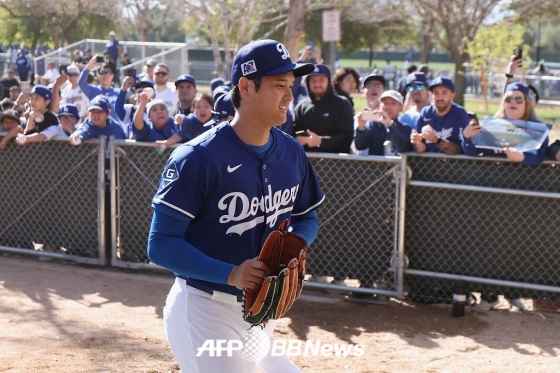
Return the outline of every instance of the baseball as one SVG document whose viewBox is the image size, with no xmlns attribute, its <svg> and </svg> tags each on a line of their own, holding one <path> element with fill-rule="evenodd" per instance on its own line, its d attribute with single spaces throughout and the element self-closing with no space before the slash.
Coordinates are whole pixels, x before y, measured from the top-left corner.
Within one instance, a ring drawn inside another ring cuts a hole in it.
<svg viewBox="0 0 560 373">
<path fill-rule="evenodd" d="M 433 132 L 433 128 L 429 125 L 427 125 L 422 128 L 422 133 L 425 134 L 432 134 Z"/>
<path fill-rule="evenodd" d="M 155 96 L 155 92 L 153 88 L 149 87 L 148 87 L 144 89 L 144 93 L 151 99 Z"/>
</svg>

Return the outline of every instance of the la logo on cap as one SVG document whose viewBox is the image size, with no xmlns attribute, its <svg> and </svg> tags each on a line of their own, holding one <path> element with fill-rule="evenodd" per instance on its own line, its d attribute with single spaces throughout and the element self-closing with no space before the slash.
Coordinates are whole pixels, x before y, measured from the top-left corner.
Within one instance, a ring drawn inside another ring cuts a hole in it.
<svg viewBox="0 0 560 373">
<path fill-rule="evenodd" d="M 257 70 L 256 65 L 254 60 L 251 60 L 246 62 L 241 65 L 243 75 L 245 76 L 253 73 L 257 72 Z"/>
</svg>

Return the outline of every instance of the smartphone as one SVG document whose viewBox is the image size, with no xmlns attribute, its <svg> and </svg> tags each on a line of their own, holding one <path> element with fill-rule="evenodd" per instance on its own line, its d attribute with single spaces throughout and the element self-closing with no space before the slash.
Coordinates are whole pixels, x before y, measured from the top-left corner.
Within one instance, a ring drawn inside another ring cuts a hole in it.
<svg viewBox="0 0 560 373">
<path fill-rule="evenodd" d="M 137 75 L 137 69 L 131 68 L 127 69 L 126 70 L 126 76 L 136 77 Z"/>
<path fill-rule="evenodd" d="M 314 49 L 314 47 L 315 43 L 312 41 L 308 41 L 307 44 L 310 48 L 310 49 Z"/>
<path fill-rule="evenodd" d="M 516 57 L 515 56 L 515 60 L 518 60 L 523 58 L 523 48 L 521 47 L 517 47 L 519 48 L 515 48 L 513 52 Z"/>
<path fill-rule="evenodd" d="M 105 61 L 105 60 L 104 56 L 97 56 L 96 60 L 98 64 L 99 63 L 104 63 Z"/>
<path fill-rule="evenodd" d="M 369 110 L 368 110 L 362 112 L 362 119 L 367 120 L 373 120 L 378 119 L 378 118 L 374 112 L 375 111 Z"/>
<path fill-rule="evenodd" d="M 307 132 L 307 130 L 299 130 L 301 131 L 296 131 L 295 134 L 297 136 L 304 136 L 308 137 L 310 135 Z"/>
<path fill-rule="evenodd" d="M 467 113 L 470 120 L 475 120 L 478 125 L 479 125 L 479 122 L 477 116 L 475 112 L 469 112 Z"/>
<path fill-rule="evenodd" d="M 60 65 L 59 66 L 59 73 L 62 74 L 67 74 L 68 65 L 64 65 L 62 64 Z"/>
</svg>

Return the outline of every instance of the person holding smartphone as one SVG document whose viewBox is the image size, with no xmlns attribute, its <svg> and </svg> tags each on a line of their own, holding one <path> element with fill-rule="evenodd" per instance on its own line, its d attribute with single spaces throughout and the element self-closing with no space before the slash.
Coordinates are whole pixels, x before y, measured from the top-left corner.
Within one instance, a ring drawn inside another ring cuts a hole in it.
<svg viewBox="0 0 560 373">
<path fill-rule="evenodd" d="M 537 152 L 521 152 L 516 149 L 505 146 L 503 151 L 496 151 L 489 149 L 477 149 L 472 141 L 472 137 L 483 131 L 476 118 L 472 118 L 463 132 L 462 148 L 465 154 L 472 156 L 482 155 L 505 156 L 512 161 L 531 166 L 540 164 L 546 159 L 548 146 L 548 137 L 546 138 L 541 147 Z M 515 120 L 520 120 L 536 122 L 542 122 L 536 118 L 534 110 L 529 102 L 528 96 L 530 91 L 527 85 L 520 83 L 513 83 L 506 86 L 506 91 L 501 100 L 499 108 L 494 117 Z"/>
</svg>

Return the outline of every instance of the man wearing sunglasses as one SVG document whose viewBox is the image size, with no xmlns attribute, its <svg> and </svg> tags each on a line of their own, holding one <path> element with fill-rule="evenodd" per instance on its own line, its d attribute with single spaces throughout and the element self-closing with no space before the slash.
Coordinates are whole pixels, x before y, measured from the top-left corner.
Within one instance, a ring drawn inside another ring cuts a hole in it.
<svg viewBox="0 0 560 373">
<path fill-rule="evenodd" d="M 428 84 L 426 75 L 422 72 L 415 72 L 407 75 L 405 89 L 407 93 L 405 103 L 411 105 L 408 110 L 405 107 L 405 112 L 400 119 L 402 123 L 415 127 L 418 118 L 422 109 L 425 107 L 430 105 Z"/>
<path fill-rule="evenodd" d="M 167 108 L 170 116 L 173 117 L 177 109 L 178 98 L 174 91 L 169 88 L 167 84 L 169 80 L 169 69 L 167 65 L 163 63 L 160 63 L 155 66 L 154 73 L 156 88 L 155 93 L 156 91 L 155 99 L 160 99 L 164 101 Z"/>
<path fill-rule="evenodd" d="M 114 108 L 114 102 L 116 101 L 119 91 L 119 89 L 113 87 L 113 81 L 115 77 L 114 66 L 110 63 L 103 63 L 101 66 L 97 61 L 97 55 L 94 55 L 89 61 L 79 77 L 79 86 L 88 98 L 90 100 L 99 95 L 102 95 L 106 97 L 111 105 L 110 115 L 119 125 L 121 122 Z M 88 83 L 89 72 L 100 66 L 97 74 L 100 85 L 98 86 Z"/>
<path fill-rule="evenodd" d="M 60 77 L 55 82 L 53 89 L 53 94 L 65 82 L 69 82 L 61 91 L 61 98 L 60 105 L 71 104 L 75 105 L 78 109 L 80 118 L 84 119 L 87 114 L 87 109 L 89 105 L 89 98 L 87 97 L 79 86 L 78 81 L 80 71 L 78 67 L 74 65 L 70 65 L 67 69 L 67 74 L 62 73 Z"/>
<path fill-rule="evenodd" d="M 415 151 L 419 153 L 428 152 L 445 153 L 449 155 L 458 154 L 462 152 L 461 144 L 462 132 L 469 122 L 468 114 L 463 107 L 453 102 L 455 95 L 455 87 L 453 81 L 448 77 L 442 76 L 433 80 L 429 85 L 429 89 L 432 93 L 434 103 L 422 109 L 418 118 L 416 125 L 416 129 L 413 129 L 410 137 Z"/>
</svg>

